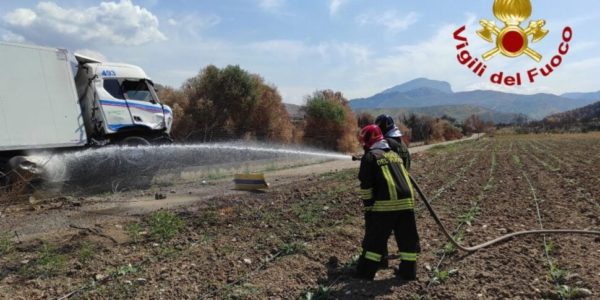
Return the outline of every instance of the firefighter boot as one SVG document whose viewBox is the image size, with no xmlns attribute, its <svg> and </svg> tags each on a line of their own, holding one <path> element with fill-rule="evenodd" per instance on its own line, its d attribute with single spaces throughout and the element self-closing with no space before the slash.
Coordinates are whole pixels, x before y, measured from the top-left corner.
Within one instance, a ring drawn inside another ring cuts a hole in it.
<svg viewBox="0 0 600 300">
<path fill-rule="evenodd" d="M 389 257 L 387 256 L 383 256 L 380 263 L 379 264 L 379 269 L 385 269 L 389 268 Z"/>
<path fill-rule="evenodd" d="M 407 281 L 412 281 L 417 280 L 416 273 L 416 261 L 402 261 L 399 266 L 398 270 L 396 271 L 396 275 L 400 280 Z"/>
<path fill-rule="evenodd" d="M 379 266 L 379 262 L 376 262 L 371 260 L 365 259 L 362 255 L 359 259 L 356 269 L 356 272 L 353 277 L 359 279 L 367 280 L 371 281 L 375 279 L 374 278 Z"/>
</svg>

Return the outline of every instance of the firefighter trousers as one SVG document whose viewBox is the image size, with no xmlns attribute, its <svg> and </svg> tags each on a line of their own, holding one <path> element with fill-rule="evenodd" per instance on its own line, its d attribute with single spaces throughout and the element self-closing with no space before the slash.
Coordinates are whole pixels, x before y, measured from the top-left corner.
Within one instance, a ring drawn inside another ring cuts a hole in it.
<svg viewBox="0 0 600 300">
<path fill-rule="evenodd" d="M 412 280 L 416 279 L 416 262 L 418 239 L 414 210 L 407 210 L 388 212 L 365 212 L 365 235 L 362 244 L 363 249 L 357 265 L 357 276 L 364 279 L 372 280 L 387 252 L 387 242 L 393 230 L 398 235 L 396 239 L 399 251 L 400 261 L 399 269 L 397 274 L 400 279 L 407 280 Z"/>
</svg>

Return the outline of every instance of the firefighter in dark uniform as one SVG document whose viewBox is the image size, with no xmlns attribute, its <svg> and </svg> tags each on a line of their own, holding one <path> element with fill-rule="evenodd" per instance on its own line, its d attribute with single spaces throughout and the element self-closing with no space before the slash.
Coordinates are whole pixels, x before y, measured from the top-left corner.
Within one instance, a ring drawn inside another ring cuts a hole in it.
<svg viewBox="0 0 600 300">
<path fill-rule="evenodd" d="M 376 117 L 375 123 L 381 130 L 392 151 L 396 152 L 402 159 L 405 168 L 408 172 L 410 170 L 411 162 L 410 151 L 409 153 L 408 147 L 402 138 L 402 133 L 396 125 L 393 117 L 383 114 Z M 383 268 L 388 268 L 388 254 L 387 249 L 383 254 L 383 258 L 380 267 Z M 399 232 L 394 231 L 394 236 L 398 244 L 402 238 Z M 417 252 L 420 252 L 420 245 L 417 243 Z"/>
<path fill-rule="evenodd" d="M 402 133 L 395 124 L 394 120 L 391 116 L 387 115 L 381 115 L 376 118 L 375 123 L 381 130 L 391 149 L 395 152 L 399 154 L 403 161 L 405 167 L 407 171 L 410 170 L 410 166 L 411 162 L 410 154 L 407 146 L 402 139 Z"/>
<path fill-rule="evenodd" d="M 387 243 L 392 231 L 398 232 L 401 238 L 397 240 L 401 261 L 396 275 L 403 280 L 416 280 L 416 262 L 418 238 L 414 212 L 414 193 L 405 168 L 399 155 L 391 150 L 380 129 L 375 125 L 368 125 L 361 130 L 360 140 L 366 154 L 361 159 L 359 175 L 361 187 L 361 197 L 363 201 L 365 213 L 365 234 L 362 245 L 363 249 L 357 265 L 356 277 L 368 280 L 373 280 L 387 249 Z"/>
</svg>

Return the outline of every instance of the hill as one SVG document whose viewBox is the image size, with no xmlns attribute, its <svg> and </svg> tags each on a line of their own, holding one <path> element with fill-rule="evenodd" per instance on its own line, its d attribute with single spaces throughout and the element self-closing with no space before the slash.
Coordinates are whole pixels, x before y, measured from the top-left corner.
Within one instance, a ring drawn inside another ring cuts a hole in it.
<svg viewBox="0 0 600 300">
<path fill-rule="evenodd" d="M 445 115 L 453 118 L 460 122 L 472 115 L 476 115 L 481 119 L 486 122 L 490 121 L 494 123 L 509 123 L 514 121 L 518 117 L 523 115 L 519 114 L 500 112 L 478 106 L 466 104 L 460 105 L 444 105 L 424 107 L 391 108 L 379 108 L 375 109 L 361 108 L 354 110 L 358 113 L 363 112 L 367 112 L 375 116 L 382 114 L 386 114 L 394 116 L 414 114 L 419 115 L 425 115 L 435 117 L 441 117 Z"/>
<path fill-rule="evenodd" d="M 580 93 L 567 93 L 562 95 L 562 97 L 565 97 L 571 99 L 582 99 L 591 100 L 600 101 L 600 91 L 596 91 L 598 92 Z"/>
<path fill-rule="evenodd" d="M 569 111 L 561 113 L 551 115 L 545 118 L 544 117 L 544 121 L 551 122 L 576 122 L 581 123 L 596 122 L 600 121 L 600 100 L 590 105 Z"/>
<path fill-rule="evenodd" d="M 407 82 L 403 84 L 398 85 L 383 91 L 381 94 L 392 93 L 397 93 L 408 92 L 414 90 L 426 88 L 427 89 L 431 89 L 439 91 L 443 93 L 449 94 L 453 92 L 449 83 L 447 82 L 427 79 L 425 78 L 418 78 Z"/>
<path fill-rule="evenodd" d="M 532 122 L 526 126 L 518 129 L 518 132 L 554 132 L 558 133 L 569 132 L 577 132 L 600 131 L 600 100 L 590 105 L 569 111 L 551 115 L 540 121 Z"/>
<path fill-rule="evenodd" d="M 519 114 L 524 114 L 533 119 L 541 119 L 549 115 L 566 111 L 587 105 L 595 101 L 586 98 L 572 99 L 551 94 L 543 94 L 525 95 L 484 90 L 480 90 L 464 92 L 453 92 L 448 83 L 423 79 L 417 79 L 391 88 L 370 97 L 351 100 L 350 105 L 354 110 L 377 109 L 430 107 L 437 106 L 460 105 L 467 104 L 500 113 Z"/>
</svg>

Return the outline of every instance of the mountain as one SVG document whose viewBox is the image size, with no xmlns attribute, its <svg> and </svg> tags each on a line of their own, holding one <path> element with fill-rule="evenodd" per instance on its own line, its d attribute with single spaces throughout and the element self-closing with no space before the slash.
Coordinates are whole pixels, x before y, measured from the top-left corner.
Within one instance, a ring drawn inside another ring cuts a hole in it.
<svg viewBox="0 0 600 300">
<path fill-rule="evenodd" d="M 578 99 L 572 99 L 551 94 L 543 94 L 525 95 L 485 90 L 480 90 L 454 93 L 448 83 L 423 79 L 417 79 L 389 89 L 370 97 L 351 100 L 349 105 L 355 110 L 401 108 L 415 108 L 424 107 L 467 104 L 477 106 L 501 113 L 524 114 L 533 119 L 539 119 L 552 114 L 566 111 L 587 105 L 596 101 L 584 98 Z"/>
<path fill-rule="evenodd" d="M 571 132 L 579 132 L 600 131 L 600 100 L 590 105 L 576 109 L 548 116 L 541 121 L 531 122 L 525 127 L 518 129 L 524 132 L 554 132 L 558 133 Z"/>
<path fill-rule="evenodd" d="M 544 121 L 551 122 L 580 122 L 584 123 L 589 122 L 600 122 L 600 101 L 599 101 L 589 105 L 580 108 L 556 114 L 551 115 L 545 118 L 544 117 Z"/>
<path fill-rule="evenodd" d="M 519 114 L 499 112 L 478 106 L 466 104 L 460 105 L 446 105 L 423 107 L 395 108 L 385 108 L 367 109 L 361 108 L 356 110 L 357 113 L 363 112 L 367 112 L 375 116 L 382 114 L 386 114 L 394 116 L 403 115 L 407 116 L 411 114 L 432 116 L 433 117 L 441 117 L 445 115 L 453 118 L 460 122 L 462 122 L 471 115 L 476 115 L 485 122 L 490 121 L 494 123 L 509 123 L 514 121 L 518 117 L 523 115 Z"/>
<path fill-rule="evenodd" d="M 453 92 L 449 83 L 447 82 L 427 79 L 425 78 L 418 78 L 407 82 L 403 84 L 398 85 L 383 91 L 381 94 L 396 93 L 400 93 L 407 92 L 419 89 L 430 89 L 439 91 L 443 93 L 449 94 Z"/>
<path fill-rule="evenodd" d="M 596 91 L 598 92 L 580 93 L 567 93 L 560 96 L 571 99 L 582 99 L 600 101 L 600 91 Z"/>
</svg>

